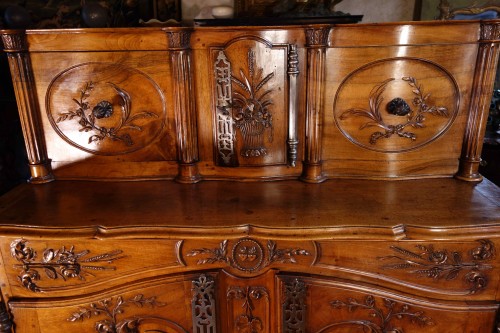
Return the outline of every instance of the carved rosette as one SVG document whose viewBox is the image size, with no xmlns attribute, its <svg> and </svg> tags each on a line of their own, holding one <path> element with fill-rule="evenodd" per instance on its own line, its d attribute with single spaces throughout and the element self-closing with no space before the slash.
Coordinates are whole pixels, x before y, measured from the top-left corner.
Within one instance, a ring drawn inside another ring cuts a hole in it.
<svg viewBox="0 0 500 333">
<path fill-rule="evenodd" d="M 130 299 L 126 299 L 121 296 L 100 300 L 85 307 L 81 307 L 68 318 L 67 321 L 74 322 L 82 322 L 94 318 L 99 320 L 94 323 L 94 328 L 97 333 L 139 333 L 141 325 L 154 323 L 160 328 L 154 330 L 154 332 L 163 333 L 171 332 L 184 333 L 188 332 L 178 324 L 165 318 L 149 315 L 148 314 L 125 317 L 126 309 L 133 307 L 138 309 L 162 307 L 167 304 L 157 301 L 156 296 L 146 298 L 143 294 L 138 294 Z M 153 332 L 153 330 L 147 331 Z"/>
<path fill-rule="evenodd" d="M 197 262 L 198 265 L 222 263 L 241 271 L 250 273 L 258 271 L 275 263 L 297 263 L 297 256 L 308 256 L 312 255 L 307 250 L 299 248 L 278 248 L 276 242 L 269 240 L 265 249 L 260 243 L 253 239 L 249 238 L 244 238 L 233 244 L 231 251 L 228 251 L 228 240 L 225 240 L 220 243 L 218 248 L 203 248 L 190 250 L 186 255 L 188 257 L 194 257 L 203 256 Z"/>
<path fill-rule="evenodd" d="M 217 318 L 216 310 L 215 291 L 215 281 L 211 276 L 202 274 L 198 279 L 192 281 L 192 298 L 191 302 L 192 308 L 193 330 L 194 332 L 213 333 L 217 332 L 216 318 Z"/>
<path fill-rule="evenodd" d="M 425 329 L 425 327 L 434 325 L 432 318 L 426 316 L 423 311 L 415 311 L 407 304 L 399 303 L 387 298 L 382 299 L 384 308 L 380 307 L 374 296 L 368 294 L 362 302 L 354 298 L 350 298 L 346 301 L 336 300 L 329 302 L 333 309 L 339 310 L 344 309 L 356 316 L 353 320 L 340 321 L 330 324 L 320 330 L 321 332 L 328 331 L 337 327 L 355 327 L 367 332 L 374 332 L 387 333 L 391 332 L 404 333 L 403 329 L 395 326 L 397 321 L 406 320 Z M 361 311 L 365 311 L 365 316 L 359 317 L 357 315 Z"/>
<path fill-rule="evenodd" d="M 283 331 L 286 333 L 306 333 L 306 297 L 307 289 L 305 283 L 297 279 L 284 284 L 284 289 L 285 299 L 282 305 L 282 309 Z"/>
<path fill-rule="evenodd" d="M 402 247 L 396 246 L 389 247 L 395 254 L 377 258 L 380 260 L 391 262 L 381 266 L 382 269 L 405 270 L 418 276 L 430 278 L 436 281 L 443 280 L 452 281 L 462 276 L 468 294 L 475 294 L 485 289 L 488 283 L 488 278 L 486 271 L 492 270 L 493 266 L 489 264 L 496 256 L 496 252 L 494 244 L 490 240 L 484 239 L 478 241 L 479 245 L 468 252 L 468 260 L 466 260 L 466 255 L 457 251 L 450 251 L 446 249 L 436 250 L 433 245 L 416 245 L 416 250 L 412 251 Z"/>
<path fill-rule="evenodd" d="M 44 250 L 42 258 L 39 259 L 36 251 L 27 245 L 28 241 L 24 239 L 19 239 L 12 242 L 10 246 L 11 255 L 22 265 L 15 265 L 14 267 L 21 269 L 19 280 L 26 289 L 35 292 L 44 292 L 43 288 L 38 286 L 36 282 L 42 279 L 41 269 L 44 272 L 46 277 L 53 280 L 61 279 L 65 281 L 68 279 L 77 278 L 84 281 L 86 275 L 93 275 L 92 271 L 116 270 L 116 266 L 110 266 L 109 264 L 124 257 L 121 250 L 116 250 L 94 256 L 89 256 L 90 250 L 85 250 L 77 253 L 73 245 L 68 249 L 64 246 L 57 250 L 50 248 Z"/>
</svg>

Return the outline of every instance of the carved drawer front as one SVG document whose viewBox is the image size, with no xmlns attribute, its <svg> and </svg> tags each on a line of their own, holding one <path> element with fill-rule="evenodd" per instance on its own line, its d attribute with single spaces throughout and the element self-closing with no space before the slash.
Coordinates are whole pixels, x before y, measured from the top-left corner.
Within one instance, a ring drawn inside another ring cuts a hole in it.
<svg viewBox="0 0 500 333">
<path fill-rule="evenodd" d="M 355 274 L 380 281 L 394 288 L 418 293 L 422 292 L 439 294 L 448 298 L 461 298 L 465 296 L 477 299 L 490 299 L 495 296 L 499 280 L 496 252 L 496 244 L 488 239 L 482 239 L 475 242 L 426 242 L 418 241 L 388 242 L 368 242 L 324 241 L 318 242 L 318 246 L 321 250 L 321 257 L 315 262 L 314 266 L 333 270 L 341 274 Z"/>
<path fill-rule="evenodd" d="M 338 333 L 343 332 L 397 332 L 401 333 L 458 332 L 490 333 L 493 329 L 498 305 L 494 304 L 486 305 L 470 305 L 464 302 L 441 302 L 415 298 L 384 291 L 370 286 L 339 281 L 304 277 L 287 277 L 280 277 L 280 289 L 282 293 L 282 306 L 280 322 L 285 333 L 292 332 Z"/>
<path fill-rule="evenodd" d="M 167 240 L 88 241 L 57 240 L 35 241 L 20 238 L 2 243 L 2 249 L 6 273 L 14 296 L 45 297 L 77 295 L 124 284 L 130 281 L 155 276 L 163 272 L 172 272 L 181 267 L 176 256 L 175 251 L 178 242 Z"/>
<path fill-rule="evenodd" d="M 215 314 L 215 308 L 208 302 L 213 299 L 213 295 L 207 296 L 206 279 L 212 280 L 211 276 L 203 276 L 205 280 L 201 280 L 201 276 L 188 275 L 177 278 L 161 279 L 128 286 L 126 289 L 103 293 L 99 293 L 76 299 L 57 300 L 29 302 L 17 301 L 8 303 L 15 324 L 19 327 L 16 331 L 29 333 L 40 332 L 79 332 L 83 333 L 100 332 L 116 333 L 137 332 L 155 332 L 182 333 L 193 332 L 193 311 L 199 315 L 200 296 L 204 305 L 203 308 L 206 313 Z M 199 295 L 200 284 L 202 284 L 203 294 Z M 207 330 L 206 332 L 215 332 L 215 330 Z M 206 322 L 211 319 L 205 316 Z"/>
</svg>

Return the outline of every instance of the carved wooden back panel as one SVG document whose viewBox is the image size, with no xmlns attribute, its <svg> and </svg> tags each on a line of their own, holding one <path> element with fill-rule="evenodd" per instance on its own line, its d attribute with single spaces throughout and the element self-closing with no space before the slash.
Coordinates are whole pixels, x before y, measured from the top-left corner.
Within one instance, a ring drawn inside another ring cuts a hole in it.
<svg viewBox="0 0 500 333">
<path fill-rule="evenodd" d="M 45 182 L 54 178 L 113 179 L 174 178 L 181 182 L 192 183 L 204 179 L 268 179 L 299 178 L 310 183 L 338 177 L 391 178 L 456 177 L 477 182 L 481 145 L 498 54 L 498 21 L 479 22 L 438 22 L 409 24 L 267 27 L 168 28 L 31 31 L 4 31 L 3 40 L 9 56 L 34 182 Z"/>
</svg>

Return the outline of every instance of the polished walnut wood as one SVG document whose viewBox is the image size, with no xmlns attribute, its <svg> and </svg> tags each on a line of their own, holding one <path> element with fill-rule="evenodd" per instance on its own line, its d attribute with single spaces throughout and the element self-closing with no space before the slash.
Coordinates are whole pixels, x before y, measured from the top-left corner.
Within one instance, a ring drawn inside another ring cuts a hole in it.
<svg viewBox="0 0 500 333">
<path fill-rule="evenodd" d="M 499 329 L 500 271 L 497 252 L 500 245 L 500 189 L 478 173 L 482 142 L 499 50 L 498 21 L 439 22 L 259 27 L 197 27 L 2 31 L 2 36 L 13 76 L 32 175 L 31 184 L 23 184 L 0 198 L 0 331 L 5 332 L 249 332 L 492 332 Z"/>
</svg>

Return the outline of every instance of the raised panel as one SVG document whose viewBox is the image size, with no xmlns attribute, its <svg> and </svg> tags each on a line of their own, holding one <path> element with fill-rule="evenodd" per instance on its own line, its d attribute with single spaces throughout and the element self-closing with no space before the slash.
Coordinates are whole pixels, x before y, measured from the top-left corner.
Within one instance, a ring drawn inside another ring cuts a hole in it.
<svg viewBox="0 0 500 333">
<path fill-rule="evenodd" d="M 364 332 L 466 332 L 489 333 L 495 328 L 493 324 L 498 305 L 475 305 L 462 302 L 441 302 L 395 294 L 390 291 L 383 290 L 371 285 L 365 285 L 348 282 L 316 278 L 287 276 L 280 277 L 283 306 L 281 317 L 283 325 L 283 332 L 343 333 L 359 331 Z"/>
</svg>

